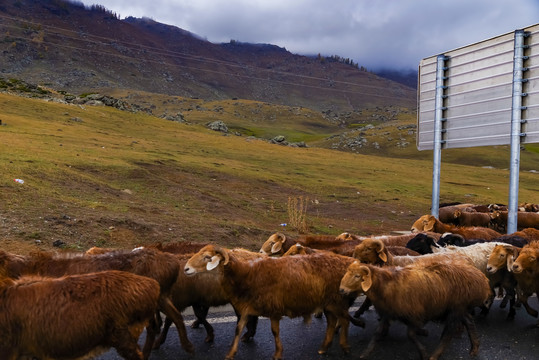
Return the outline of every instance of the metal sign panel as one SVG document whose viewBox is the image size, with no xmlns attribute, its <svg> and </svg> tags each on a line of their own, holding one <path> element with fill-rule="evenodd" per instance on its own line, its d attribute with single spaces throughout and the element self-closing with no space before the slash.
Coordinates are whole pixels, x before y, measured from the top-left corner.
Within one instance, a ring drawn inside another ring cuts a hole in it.
<svg viewBox="0 0 539 360">
<path fill-rule="evenodd" d="M 445 61 L 443 84 L 443 111 L 442 148 L 454 148 L 509 144 L 511 140 L 511 120 L 513 89 L 513 63 L 515 43 L 513 32 L 444 53 Z M 539 143 L 539 24 L 523 29 L 526 35 L 524 53 L 525 57 L 523 77 L 523 98 L 521 143 Z M 419 68 L 418 115 L 417 148 L 420 150 L 434 150 L 435 108 L 438 55 L 421 60 Z"/>
</svg>

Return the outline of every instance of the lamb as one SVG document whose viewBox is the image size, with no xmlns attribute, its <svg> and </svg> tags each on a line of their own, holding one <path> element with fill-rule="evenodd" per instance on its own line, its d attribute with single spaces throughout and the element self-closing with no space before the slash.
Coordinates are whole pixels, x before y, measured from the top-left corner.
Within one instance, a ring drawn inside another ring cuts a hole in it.
<svg viewBox="0 0 539 360">
<path fill-rule="evenodd" d="M 34 276 L 23 276 L 15 280 L 5 276 L 5 270 L 0 278 L 0 359 L 18 359 L 22 357 L 45 359 L 74 359 L 86 356 L 95 356 L 111 347 L 115 348 L 120 356 L 128 360 L 142 360 L 143 356 L 137 342 L 142 331 L 153 319 L 159 296 L 159 284 L 153 279 L 125 272 L 115 270 L 88 274 L 65 276 L 58 278 L 46 278 Z"/>
<path fill-rule="evenodd" d="M 519 252 L 521 248 L 508 244 L 504 245 L 496 245 L 489 257 L 487 264 L 487 271 L 490 284 L 494 286 L 501 286 L 505 291 L 505 295 L 500 305 L 503 309 L 509 300 L 509 307 L 508 320 L 513 320 L 515 316 L 515 292 L 517 285 L 517 281 L 511 269 L 511 259 L 513 258 L 514 254 Z"/>
<path fill-rule="evenodd" d="M 244 261 L 228 249 L 212 245 L 208 245 L 192 257 L 185 266 L 185 274 L 207 273 L 218 275 L 223 272 L 223 287 L 229 295 L 231 303 L 241 316 L 236 328 L 234 340 L 225 359 L 233 359 L 238 349 L 239 337 L 247 320 L 247 315 L 265 316 L 271 319 L 271 327 L 275 340 L 275 351 L 273 359 L 281 359 L 283 350 L 279 334 L 279 323 L 282 316 L 310 318 L 311 314 L 319 310 L 323 310 L 327 321 L 326 335 L 319 351 L 320 355 L 326 353 L 332 341 L 338 321 L 340 328 L 340 345 L 345 353 L 349 353 L 348 336 L 350 297 L 340 295 L 338 291 L 339 282 L 349 264 L 355 260 L 351 258 L 326 252 L 303 256 L 271 257 L 250 261 Z M 280 281 L 275 280 L 275 274 L 279 274 Z"/>
<path fill-rule="evenodd" d="M 508 264 L 513 272 L 518 284 L 519 292 L 519 301 L 523 304 L 530 315 L 536 317 L 538 316 L 538 312 L 529 306 L 527 302 L 528 298 L 535 293 L 537 294 L 539 290 L 539 266 L 537 262 L 537 259 L 539 255 L 539 242 L 533 242 L 524 246 L 517 255 L 515 251 L 509 260 Z"/>
<path fill-rule="evenodd" d="M 160 295 L 157 309 L 173 320 L 177 328 L 181 344 L 184 350 L 190 353 L 194 352 L 194 347 L 187 337 L 185 325 L 181 314 L 172 303 L 170 291 L 178 276 L 180 269 L 179 260 L 172 254 L 164 253 L 155 249 L 145 248 L 138 248 L 132 251 L 115 251 L 99 255 L 88 256 L 80 253 L 57 254 L 45 253 L 36 253 L 25 256 L 10 254 L 0 250 L 0 272 L 4 271 L 7 276 L 15 278 L 25 275 L 37 275 L 54 277 L 108 270 L 118 270 L 125 271 L 155 279 L 160 284 Z M 155 332 L 150 332 L 151 336 L 147 336 L 143 350 L 144 358 L 148 358 L 155 339 Z"/>
<path fill-rule="evenodd" d="M 471 313 L 474 307 L 483 305 L 489 295 L 490 290 L 486 276 L 474 267 L 463 261 L 441 261 L 437 259 L 423 259 L 405 267 L 382 267 L 356 262 L 350 265 L 341 281 L 340 292 L 344 294 L 363 292 L 372 302 L 381 318 L 379 325 L 367 348 L 360 356 L 366 358 L 373 350 L 377 341 L 385 334 L 390 320 L 402 321 L 408 328 L 407 335 L 415 344 L 422 359 L 438 359 L 462 324 L 467 330 L 471 345 L 470 355 L 474 356 L 478 354 L 479 341 Z M 440 342 L 429 358 L 425 347 L 417 338 L 418 332 L 428 321 L 443 321 L 444 327 Z"/>
<path fill-rule="evenodd" d="M 412 232 L 430 231 L 442 234 L 448 232 L 459 234 L 468 239 L 477 239 L 479 238 L 489 240 L 496 238 L 503 235 L 493 229 L 481 227 L 460 227 L 442 223 L 434 215 L 424 215 L 414 222 L 411 229 Z"/>
</svg>

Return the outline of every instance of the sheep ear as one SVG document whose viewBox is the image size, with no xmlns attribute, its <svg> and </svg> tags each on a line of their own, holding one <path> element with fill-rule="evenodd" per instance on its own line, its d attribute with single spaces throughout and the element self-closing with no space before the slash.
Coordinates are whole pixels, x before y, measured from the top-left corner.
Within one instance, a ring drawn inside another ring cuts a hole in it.
<svg viewBox="0 0 539 360">
<path fill-rule="evenodd" d="M 279 241 L 272 245 L 271 252 L 273 254 L 275 254 L 281 251 L 283 243 L 280 241 Z"/>
<path fill-rule="evenodd" d="M 387 255 L 384 250 L 385 248 L 384 243 L 380 240 L 378 240 L 376 244 L 377 244 L 378 248 L 377 250 L 378 256 L 384 263 L 387 262 Z"/>
<path fill-rule="evenodd" d="M 509 272 L 511 272 L 514 261 L 518 258 L 519 254 L 519 250 L 516 248 L 512 248 L 512 252 L 511 254 L 511 249 L 509 249 L 510 253 L 507 260 L 507 268 Z"/>
<path fill-rule="evenodd" d="M 510 255 L 509 255 L 506 262 L 508 272 L 512 272 L 512 267 L 515 259 L 515 255 L 514 253 Z"/>
<path fill-rule="evenodd" d="M 211 260 L 207 265 L 206 267 L 208 271 L 210 271 L 216 268 L 219 264 L 221 259 L 220 256 L 216 255 L 214 255 L 211 259 Z"/>
<path fill-rule="evenodd" d="M 371 288 L 372 284 L 372 278 L 370 269 L 368 267 L 362 266 L 360 269 L 360 273 L 362 276 L 361 287 L 363 291 L 364 292 L 368 291 Z"/>
<path fill-rule="evenodd" d="M 436 219 L 434 216 L 431 216 L 428 221 L 424 228 L 424 231 L 433 231 L 435 225 Z"/>
</svg>

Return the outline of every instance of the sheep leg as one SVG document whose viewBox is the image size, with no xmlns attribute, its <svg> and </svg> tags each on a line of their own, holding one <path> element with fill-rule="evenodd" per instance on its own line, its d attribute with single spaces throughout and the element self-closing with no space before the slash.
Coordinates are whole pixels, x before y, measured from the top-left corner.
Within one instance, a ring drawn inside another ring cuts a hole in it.
<svg viewBox="0 0 539 360">
<path fill-rule="evenodd" d="M 159 349 L 161 345 L 165 342 L 168 332 L 169 329 L 172 324 L 172 320 L 168 317 L 166 317 L 165 320 L 162 330 L 158 339 L 154 342 L 153 347 L 154 351 L 155 350 Z"/>
<path fill-rule="evenodd" d="M 525 308 L 528 314 L 534 317 L 538 317 L 538 312 L 528 304 L 528 294 L 520 294 L 519 296 L 519 300 L 520 302 Z"/>
<path fill-rule="evenodd" d="M 471 356 L 476 356 L 478 352 L 479 344 L 479 336 L 478 338 L 476 327 L 472 317 L 471 314 L 467 314 L 463 319 L 463 323 L 467 331 L 471 346 L 470 353 Z"/>
<path fill-rule="evenodd" d="M 511 297 L 509 301 L 509 312 L 507 318 L 507 320 L 514 320 L 515 314 L 516 316 L 515 304 L 516 302 L 514 297 Z"/>
<path fill-rule="evenodd" d="M 247 330 L 243 336 L 241 337 L 241 341 L 243 342 L 247 342 L 251 341 L 254 336 L 255 336 L 258 322 L 258 316 L 250 315 L 248 316 L 247 325 L 246 323 Z M 239 323 L 239 321 L 241 317 L 240 313 L 233 307 Z"/>
<path fill-rule="evenodd" d="M 248 318 L 246 326 L 247 330 L 240 340 L 243 342 L 248 342 L 252 340 L 256 333 L 258 321 L 258 316 L 249 315 Z"/>
<path fill-rule="evenodd" d="M 206 331 L 207 335 L 204 341 L 207 343 L 213 342 L 214 338 L 214 330 L 211 324 L 206 320 L 209 309 L 209 307 L 200 305 L 192 305 L 193 310 L 197 320 L 193 323 L 192 328 L 196 328 L 195 323 L 202 324 Z"/>
<path fill-rule="evenodd" d="M 138 338 L 133 334 L 131 332 L 129 328 L 117 328 L 116 330 L 115 328 L 111 337 L 111 341 L 112 347 L 114 347 L 119 355 L 123 358 L 127 360 L 144 360 L 143 353 L 141 352 L 137 342 Z"/>
<path fill-rule="evenodd" d="M 466 321 L 470 315 L 465 315 L 460 321 L 456 320 L 455 315 L 453 314 L 449 314 L 446 320 L 445 324 L 439 344 L 429 358 L 429 360 L 437 360 L 445 350 L 454 336 L 458 329 L 457 324 L 463 322 L 466 328 L 471 340 L 473 336 L 471 335 L 470 326 Z M 474 345 L 472 341 L 472 350 Z M 474 332 L 476 327 L 473 327 Z"/>
<path fill-rule="evenodd" d="M 375 346 L 377 342 L 387 334 L 389 326 L 389 320 L 386 318 L 382 318 L 379 322 L 378 326 L 373 335 L 366 349 L 361 353 L 360 358 L 360 359 L 364 359 L 368 357 L 369 354 L 373 351 Z"/>
<path fill-rule="evenodd" d="M 513 320 L 516 314 L 515 307 L 515 289 L 513 288 L 506 288 L 505 295 L 500 305 L 501 308 L 505 308 L 505 307 L 508 301 L 509 303 L 509 312 L 507 318 L 507 320 Z"/>
<path fill-rule="evenodd" d="M 347 311 L 346 313 L 342 314 L 339 319 L 339 323 L 341 327 L 339 342 L 341 348 L 345 354 L 349 354 L 350 352 L 350 347 L 348 343 L 349 323 L 350 323 L 349 318 L 351 318 L 348 313 Z"/>
<path fill-rule="evenodd" d="M 326 318 L 327 324 L 326 332 L 325 337 L 321 346 L 317 353 L 321 354 L 325 354 L 331 345 L 334 336 L 336 331 L 337 321 L 337 317 L 334 313 L 324 309 L 324 314 Z"/>
<path fill-rule="evenodd" d="M 246 325 L 248 319 L 248 315 L 246 314 L 242 314 L 239 318 L 239 319 L 236 326 L 234 339 L 230 349 L 228 353 L 225 358 L 225 360 L 232 360 L 237 352 L 240 339 L 240 336 L 243 330 Z"/>
<path fill-rule="evenodd" d="M 280 333 L 280 319 L 278 318 L 271 318 L 271 330 L 274 337 L 275 343 L 275 352 L 272 359 L 275 360 L 282 360 L 283 356 L 283 348 L 281 340 L 279 335 Z"/>
<path fill-rule="evenodd" d="M 184 321 L 182 316 L 180 312 L 176 309 L 169 297 L 161 296 L 159 300 L 159 306 L 161 310 L 167 317 L 171 318 L 176 326 L 178 333 L 181 345 L 184 350 L 189 353 L 194 353 L 194 347 L 187 337 L 187 333 Z"/>
<path fill-rule="evenodd" d="M 361 305 L 359 309 L 355 312 L 353 316 L 356 318 L 359 318 L 363 313 L 369 309 L 372 304 L 372 303 L 369 298 L 365 298 L 364 302 Z"/>
<path fill-rule="evenodd" d="M 159 324 L 158 317 L 160 320 L 160 313 L 156 312 L 155 316 L 151 318 L 146 329 L 146 338 L 142 353 L 145 360 L 147 360 L 149 357 L 152 349 L 155 344 L 155 338 L 159 331 L 160 326 Z"/>
<path fill-rule="evenodd" d="M 418 340 L 417 335 L 417 330 L 421 328 L 418 326 L 408 325 L 407 328 L 407 335 L 410 340 L 415 344 L 420 354 L 420 359 L 425 360 L 427 357 L 426 347 Z"/>
</svg>

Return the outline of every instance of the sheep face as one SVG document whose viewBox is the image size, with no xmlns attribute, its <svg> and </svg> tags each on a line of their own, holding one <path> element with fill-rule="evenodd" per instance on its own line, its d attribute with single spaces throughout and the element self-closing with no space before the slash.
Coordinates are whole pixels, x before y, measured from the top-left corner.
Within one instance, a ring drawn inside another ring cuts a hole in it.
<svg viewBox="0 0 539 360">
<path fill-rule="evenodd" d="M 339 291 L 342 294 L 350 294 L 354 293 L 365 292 L 371 287 L 372 283 L 372 279 L 370 269 L 359 262 L 355 261 L 348 267 L 347 271 L 341 280 Z"/>
<path fill-rule="evenodd" d="M 197 273 L 208 272 L 213 270 L 217 268 L 220 264 L 225 265 L 229 262 L 229 257 L 227 251 L 217 246 L 211 245 L 207 245 L 189 259 L 184 267 L 184 271 L 186 275 L 193 275 Z"/>
<path fill-rule="evenodd" d="M 425 215 L 421 217 L 412 225 L 411 232 L 432 231 L 434 231 L 434 227 L 436 223 L 436 218 L 432 215 Z"/>
<path fill-rule="evenodd" d="M 285 235 L 281 233 L 275 233 L 270 236 L 262 246 L 259 252 L 270 256 L 272 255 L 276 255 L 280 253 L 282 253 L 282 246 L 286 239 Z"/>
<path fill-rule="evenodd" d="M 420 233 L 414 237 L 414 238 L 410 239 L 406 245 L 406 248 L 416 251 L 420 254 L 424 254 L 433 253 L 433 248 L 438 248 L 440 247 L 437 243 L 436 239 L 424 233 Z"/>
<path fill-rule="evenodd" d="M 306 255 L 307 253 L 306 249 L 300 244 L 299 243 L 294 245 L 287 251 L 287 252 L 283 254 L 283 258 L 284 256 L 301 255 Z"/>
<path fill-rule="evenodd" d="M 505 267 L 511 272 L 511 267 L 513 263 L 512 261 L 513 257 L 513 247 L 504 245 L 496 245 L 493 250 L 489 257 L 487 265 L 487 272 L 493 274 L 499 270 Z"/>
<path fill-rule="evenodd" d="M 354 249 L 353 257 L 363 263 L 375 264 L 386 263 L 388 260 L 387 255 L 385 252 L 385 247 L 383 242 L 379 239 L 364 239 L 363 242 L 356 246 L 355 251 Z"/>
<path fill-rule="evenodd" d="M 348 232 L 344 232 L 337 236 L 336 239 L 341 240 L 346 240 L 344 241 L 353 240 L 353 235 Z"/>
<path fill-rule="evenodd" d="M 525 271 L 534 271 L 537 267 L 537 249 L 529 246 L 525 246 L 520 252 L 520 253 L 512 265 L 512 271 L 515 273 L 521 273 Z"/>
</svg>

